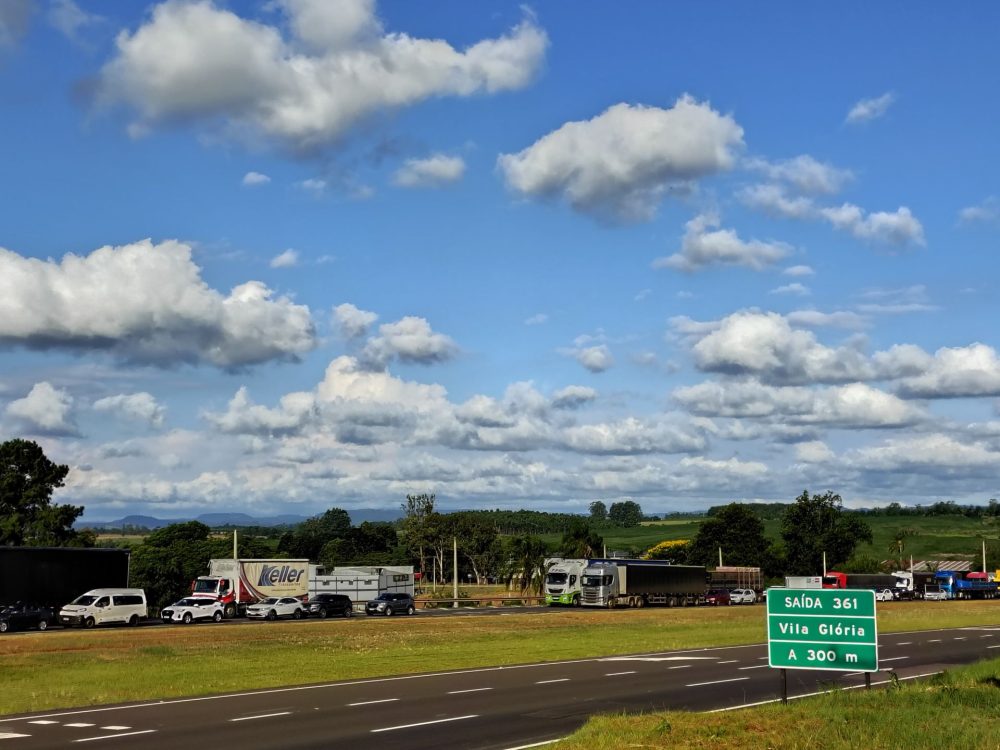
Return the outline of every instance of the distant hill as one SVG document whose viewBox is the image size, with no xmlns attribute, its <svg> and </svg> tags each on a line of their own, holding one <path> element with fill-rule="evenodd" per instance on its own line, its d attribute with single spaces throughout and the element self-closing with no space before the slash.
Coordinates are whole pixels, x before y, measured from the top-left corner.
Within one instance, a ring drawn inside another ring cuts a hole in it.
<svg viewBox="0 0 1000 750">
<path fill-rule="evenodd" d="M 88 520 L 77 521 L 75 528 L 110 529 L 119 529 L 125 526 L 139 527 L 155 530 L 171 524 L 195 520 L 213 528 L 239 526 L 271 526 L 296 525 L 308 519 L 308 515 L 286 514 L 264 517 L 257 517 L 244 513 L 212 513 L 202 514 L 195 517 L 161 518 L 144 515 L 129 515 L 118 519 L 106 521 Z M 363 522 L 392 522 L 400 518 L 400 511 L 376 509 L 357 509 L 348 511 L 353 523 L 357 525 Z"/>
</svg>

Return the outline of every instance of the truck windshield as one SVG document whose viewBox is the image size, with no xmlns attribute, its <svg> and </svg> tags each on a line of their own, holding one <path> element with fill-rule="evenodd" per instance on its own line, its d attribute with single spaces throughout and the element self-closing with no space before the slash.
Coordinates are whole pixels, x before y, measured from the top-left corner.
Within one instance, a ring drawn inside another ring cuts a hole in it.
<svg viewBox="0 0 1000 750">
<path fill-rule="evenodd" d="M 546 583 L 550 584 L 559 585 L 565 584 L 567 580 L 567 573 L 549 573 L 546 578 Z"/>
<path fill-rule="evenodd" d="M 611 586 L 612 576 L 608 575 L 601 576 L 599 575 L 586 575 L 582 577 L 582 586 Z"/>
<path fill-rule="evenodd" d="M 209 580 L 199 579 L 195 581 L 194 593 L 215 593 L 218 582 L 217 580 Z"/>
</svg>

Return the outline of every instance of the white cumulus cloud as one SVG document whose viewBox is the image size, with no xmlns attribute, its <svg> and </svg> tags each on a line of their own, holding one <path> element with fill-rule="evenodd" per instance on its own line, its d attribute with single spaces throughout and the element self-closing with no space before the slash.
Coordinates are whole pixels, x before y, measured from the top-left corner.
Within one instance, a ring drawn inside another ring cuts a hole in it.
<svg viewBox="0 0 1000 750">
<path fill-rule="evenodd" d="M 4 412 L 22 429 L 35 434 L 63 436 L 77 436 L 78 432 L 73 413 L 74 399 L 68 391 L 54 387 L 49 383 L 45 381 L 35 384 L 24 398 L 10 402 Z"/>
<path fill-rule="evenodd" d="M 526 197 L 564 200 L 576 210 L 602 218 L 623 221 L 647 220 L 652 217 L 663 194 L 671 188 L 682 187 L 699 178 L 729 169 L 734 165 L 734 153 L 743 145 L 743 130 L 731 116 L 720 114 L 709 105 L 684 96 L 668 109 L 622 103 L 614 105 L 590 120 L 568 122 L 518 153 L 500 155 L 497 164 L 511 190 Z"/>
<path fill-rule="evenodd" d="M 394 174 L 393 179 L 394 184 L 401 187 L 429 187 L 438 186 L 459 181 L 463 177 L 466 166 L 464 161 L 461 157 L 442 154 L 435 154 L 427 158 L 421 159 L 408 159 L 400 169 Z"/>
<path fill-rule="evenodd" d="M 333 321 L 342 336 L 347 339 L 353 339 L 365 336 L 373 324 L 377 321 L 378 317 L 376 313 L 363 310 L 350 303 L 344 303 L 333 308 Z"/>
<path fill-rule="evenodd" d="M 380 325 L 378 335 L 367 342 L 362 355 L 362 359 L 384 366 L 394 358 L 406 363 L 427 364 L 446 361 L 453 358 L 458 353 L 458 347 L 452 339 L 444 334 L 434 332 L 426 319 L 414 316 L 406 316 L 398 321 Z"/>
<path fill-rule="evenodd" d="M 254 171 L 250 171 L 245 174 L 242 180 L 242 184 L 249 187 L 261 185 L 269 183 L 271 179 L 268 175 Z"/>
<path fill-rule="evenodd" d="M 126 418 L 144 422 L 154 427 L 161 427 L 164 421 L 166 408 L 159 404 L 153 395 L 147 392 L 139 392 L 130 394 L 120 394 L 99 399 L 93 403 L 93 408 L 97 411 L 113 413 L 120 415 Z"/>
<path fill-rule="evenodd" d="M 779 261 L 790 253 L 791 249 L 787 244 L 779 242 L 766 242 L 755 240 L 746 241 L 739 238 L 735 231 L 730 229 L 720 229 L 720 218 L 714 214 L 702 214 L 687 222 L 680 252 L 653 262 L 653 268 L 670 268 L 687 272 L 694 272 L 715 265 L 743 266 L 756 270 L 761 270 Z"/>
<path fill-rule="evenodd" d="M 894 93 L 888 92 L 878 97 L 859 100 L 849 111 L 845 121 L 849 124 L 858 124 L 882 117 L 886 114 L 889 108 L 894 102 L 896 98 Z"/>
<path fill-rule="evenodd" d="M 845 183 L 854 178 L 852 172 L 817 160 L 810 155 L 801 155 L 794 158 L 773 163 L 763 159 L 749 159 L 746 163 L 747 167 L 764 174 L 769 180 L 787 183 L 800 192 L 812 194 L 831 194 L 839 192 Z"/>
<path fill-rule="evenodd" d="M 467 96 L 522 88 L 531 81 L 544 60 L 548 38 L 529 16 L 503 36 L 483 40 L 459 51 L 443 40 L 414 38 L 404 33 L 383 33 L 372 2 L 282 0 L 277 6 L 284 11 L 291 34 L 286 38 L 281 24 L 272 26 L 240 16 L 210 0 L 168 0 L 154 7 L 148 20 L 136 29 L 118 34 L 114 57 L 101 69 L 98 94 L 104 103 L 124 103 L 136 113 L 133 132 L 170 122 L 225 123 L 227 133 L 249 128 L 296 151 L 308 151 L 334 143 L 362 120 L 378 112 L 410 106 L 438 96 Z"/>
<path fill-rule="evenodd" d="M 299 253 L 293 249 L 287 249 L 271 259 L 269 264 L 271 268 L 287 268 L 296 266 L 299 262 Z"/>
<path fill-rule="evenodd" d="M 284 297 L 274 298 L 272 291 L 259 281 L 244 282 L 225 295 L 209 287 L 201 277 L 188 245 L 173 240 L 155 244 L 146 240 L 118 247 L 105 246 L 84 257 L 67 253 L 60 262 L 27 258 L 0 247 L 0 342 L 44 349 L 105 350 L 127 361 L 148 364 L 206 363 L 226 368 L 236 368 L 274 360 L 294 359 L 315 347 L 315 333 L 309 309 Z"/>
</svg>

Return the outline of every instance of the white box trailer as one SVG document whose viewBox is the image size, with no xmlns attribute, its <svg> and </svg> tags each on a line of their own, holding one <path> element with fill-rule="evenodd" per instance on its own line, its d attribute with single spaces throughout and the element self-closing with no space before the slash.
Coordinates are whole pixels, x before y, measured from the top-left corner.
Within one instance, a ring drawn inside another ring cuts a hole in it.
<svg viewBox="0 0 1000 750">
<path fill-rule="evenodd" d="M 414 594 L 414 566 L 346 567 L 336 567 L 326 572 L 321 566 L 311 566 L 308 593 L 310 598 L 318 594 L 329 593 L 348 595 L 356 606 L 377 597 L 384 592 Z"/>
<path fill-rule="evenodd" d="M 823 588 L 823 576 L 787 576 L 785 579 L 785 588 L 798 589 L 819 589 Z"/>
</svg>

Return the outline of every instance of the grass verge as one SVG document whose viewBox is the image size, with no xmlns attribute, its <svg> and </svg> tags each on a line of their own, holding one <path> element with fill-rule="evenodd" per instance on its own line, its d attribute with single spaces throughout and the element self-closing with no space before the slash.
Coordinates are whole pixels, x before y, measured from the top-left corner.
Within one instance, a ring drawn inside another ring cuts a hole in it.
<svg viewBox="0 0 1000 750">
<path fill-rule="evenodd" d="M 614 611 L 565 610 L 542 616 L 535 615 L 380 618 L 294 622 L 99 629 L 92 631 L 53 631 L 0 638 L 1 714 L 139 700 L 168 698 L 338 680 L 664 650 L 763 642 L 765 613 L 762 606 Z M 903 602 L 878 605 L 880 632 L 1000 624 L 1000 602 Z"/>
<path fill-rule="evenodd" d="M 775 704 L 716 714 L 669 712 L 632 716 L 596 716 L 569 739 L 552 746 L 557 750 L 609 750 L 623 748 L 669 748 L 673 750 L 817 750 L 898 750 L 903 747 L 924 750 L 986 749 L 1000 746 L 1000 659 L 949 671 L 921 682 L 908 682 L 884 689 L 839 691 L 816 697 L 792 701 L 787 705 Z"/>
</svg>

